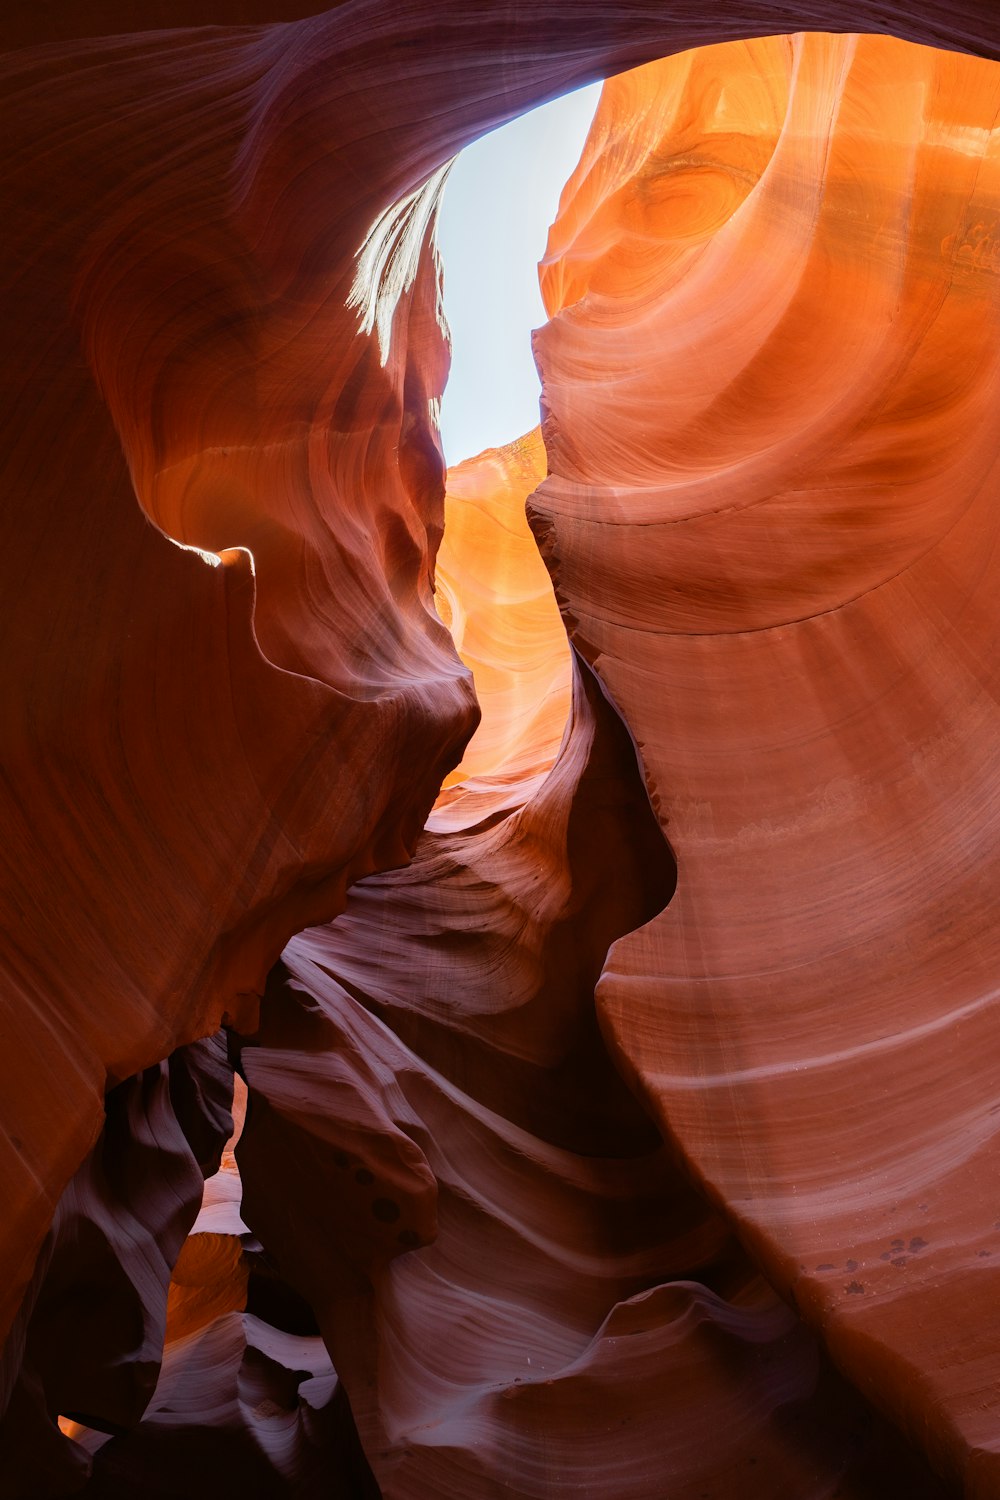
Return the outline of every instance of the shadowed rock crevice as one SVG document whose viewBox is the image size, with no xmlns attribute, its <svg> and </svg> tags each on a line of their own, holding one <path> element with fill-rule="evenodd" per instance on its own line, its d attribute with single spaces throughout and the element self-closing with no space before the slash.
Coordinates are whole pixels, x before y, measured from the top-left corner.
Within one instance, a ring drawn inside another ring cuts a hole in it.
<svg viewBox="0 0 1000 1500">
<path fill-rule="evenodd" d="M 97 1144 L 64 1193 L 37 1266 L 33 1286 L 4 1351 L 4 1378 L 11 1392 L 0 1432 L 0 1491 L 11 1500 L 34 1500 L 42 1483 L 54 1494 L 75 1493 L 89 1467 L 85 1452 L 61 1434 L 55 1422 L 60 1415 L 107 1433 L 123 1432 L 139 1422 L 156 1386 L 166 1330 L 168 1289 L 174 1265 L 201 1205 L 204 1179 L 217 1170 L 231 1127 L 232 1074 L 223 1037 L 219 1035 L 176 1051 L 168 1060 L 117 1086 L 106 1096 L 106 1123 Z"/>
</svg>

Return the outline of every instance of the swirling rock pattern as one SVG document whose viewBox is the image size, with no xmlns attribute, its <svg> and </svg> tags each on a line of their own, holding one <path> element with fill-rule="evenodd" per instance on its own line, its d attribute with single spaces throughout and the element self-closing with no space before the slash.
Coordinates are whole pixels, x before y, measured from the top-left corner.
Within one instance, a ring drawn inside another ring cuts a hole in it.
<svg viewBox="0 0 1000 1500">
<path fill-rule="evenodd" d="M 107 1096 L 105 1127 L 98 1142 L 62 1195 L 29 1290 L 3 1352 L 4 1417 L 0 1427 L 0 1494 L 19 1500 L 75 1492 L 90 1469 L 84 1451 L 61 1434 L 51 1418 L 56 1412 L 111 1433 L 138 1423 L 156 1387 L 167 1328 L 171 1272 L 201 1205 L 205 1177 L 215 1172 L 233 1124 L 228 1105 L 234 1091 L 223 1038 L 215 1037 L 181 1049 L 167 1061 L 118 1086 Z"/>
<path fill-rule="evenodd" d="M 100 1131 L 103 1091 L 229 1018 L 250 1027 L 267 970 L 294 929 L 337 910 L 349 879 L 405 858 L 476 717 L 468 678 L 432 608 L 430 569 L 441 521 L 443 468 L 428 409 L 446 368 L 434 273 L 395 293 L 391 349 L 361 328 L 350 298 L 355 250 L 372 218 L 371 195 L 350 206 L 330 178 L 310 189 L 276 160 L 271 96 L 287 87 L 288 39 L 278 31 L 125 37 L 72 49 L 34 48 L 3 58 L 7 196 L 4 274 L 11 319 L 4 435 L 6 626 L 18 649 L 5 657 L 5 930 L 14 931 L 2 1058 L 5 1273 L 0 1284 L 0 1326 L 11 1319 L 60 1191 Z M 319 246 L 307 202 L 318 186 L 338 203 L 339 220 Z M 421 358 L 406 361 L 411 331 Z"/>
<path fill-rule="evenodd" d="M 87 1433 L 80 1444 L 93 1450 L 93 1474 L 84 1492 L 89 1500 L 125 1500 L 138 1491 L 159 1500 L 188 1495 L 198 1500 L 218 1492 L 221 1483 L 251 1496 L 303 1496 L 310 1500 L 355 1500 L 364 1495 L 364 1460 L 352 1449 L 350 1413 L 322 1340 L 316 1335 L 291 1335 L 248 1313 L 232 1309 L 168 1346 L 157 1392 L 143 1421 L 129 1434 L 104 1442 Z"/>
<path fill-rule="evenodd" d="M 673 866 L 652 822 L 630 742 L 585 668 L 579 669 L 568 736 L 550 778 L 518 811 L 456 833 L 426 834 L 409 869 L 360 882 L 339 921 L 293 939 L 273 974 L 259 1035 L 241 1052 L 251 1105 L 238 1153 L 245 1176 L 244 1211 L 265 1243 L 279 1246 L 280 1270 L 312 1305 L 351 1402 L 381 1495 L 397 1500 L 514 1494 L 535 1500 L 583 1494 L 629 1500 L 726 1494 L 749 1476 L 773 1497 L 880 1496 L 895 1482 L 912 1495 L 940 1496 L 939 1485 L 825 1365 L 812 1335 L 757 1274 L 716 1213 L 690 1187 L 610 1067 L 594 1021 L 594 983 L 613 931 L 632 927 L 671 893 Z"/>
<path fill-rule="evenodd" d="M 612 81 L 552 236 L 543 281 L 553 319 L 537 338 L 546 391 L 550 475 L 531 502 L 575 646 L 591 663 L 636 737 L 657 815 L 679 859 L 678 895 L 664 915 L 614 947 L 599 988 L 599 1006 L 617 1055 L 714 1201 L 724 1203 L 775 1284 L 820 1328 L 844 1369 L 978 1495 L 1000 1487 L 1000 1425 L 994 1370 L 1000 1338 L 991 1261 L 1000 1250 L 995 1184 L 997 979 L 1000 951 L 989 893 L 1000 885 L 997 849 L 995 578 L 1000 452 L 995 412 L 1000 376 L 997 268 L 989 244 L 1000 219 L 1000 72 L 993 66 L 871 38 L 795 38 L 703 51 Z"/>
<path fill-rule="evenodd" d="M 687 5 L 363 0 L 312 16 L 309 0 L 105 0 L 0 16 L 5 363 L 2 411 L 3 795 L 0 1304 L 13 1484 L 30 1495 L 94 1484 L 148 1492 L 168 1438 L 196 1460 L 214 1432 L 248 1487 L 302 1488 L 337 1470 L 353 1493 L 373 1492 L 343 1393 L 386 1493 L 556 1494 L 586 1462 L 600 1494 L 659 1495 L 663 1428 L 649 1372 L 669 1368 L 728 1442 L 709 1452 L 681 1421 L 669 1446 L 676 1493 L 743 1481 L 757 1457 L 773 1494 L 934 1492 L 934 1483 L 823 1364 L 810 1323 L 847 1373 L 973 1494 L 996 1494 L 990 1089 L 992 821 L 991 405 L 995 392 L 996 83 L 985 64 L 848 40 L 752 44 L 734 65 L 729 103 L 695 60 L 669 65 L 682 110 L 653 106 L 635 81 L 612 89 L 585 180 L 576 177 L 545 273 L 555 320 L 542 339 L 550 473 L 533 509 L 577 653 L 572 724 L 550 777 L 446 797 L 410 871 L 360 888 L 341 928 L 319 928 L 287 950 L 254 1035 L 266 975 L 289 936 L 342 910 L 350 882 L 409 859 L 432 801 L 477 721 L 468 678 L 432 605 L 445 484 L 432 412 L 447 369 L 431 231 L 441 168 L 474 135 L 573 84 L 707 42 L 815 27 L 863 29 L 998 56 L 994 0 Z M 226 1021 L 248 1038 L 247 1224 L 200 1230 L 180 1252 L 221 1123 L 181 1124 L 169 1059 Z M 70 1352 L 55 1297 L 79 1299 L 69 1247 L 79 1232 L 110 1314 Z M 599 410 L 571 369 L 614 368 L 615 331 L 630 323 L 636 354 L 661 333 L 643 391 L 626 378 Z M 60 1406 L 132 1434 L 60 1445 L 53 1420 Z M 524 1320 L 554 1385 L 521 1391 Z M 138 1146 L 149 1167 L 111 1192 L 101 1174 Z M 609 1062 L 604 1042 L 667 1136 L 668 1150 Z M 166 1303 L 176 1320 L 149 1416 Z M 619 1418 L 641 1430 L 634 1446 L 599 1433 Z M 344 1187 L 318 1212 L 315 1173 Z M 809 1440 L 789 1436 L 788 1410 L 803 1411 Z"/>
</svg>

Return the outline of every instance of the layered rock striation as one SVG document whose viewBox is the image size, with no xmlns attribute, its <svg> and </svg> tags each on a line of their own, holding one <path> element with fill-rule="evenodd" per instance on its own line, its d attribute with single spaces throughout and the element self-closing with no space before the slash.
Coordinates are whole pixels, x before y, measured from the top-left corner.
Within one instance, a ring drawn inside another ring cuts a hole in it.
<svg viewBox="0 0 1000 1500">
<path fill-rule="evenodd" d="M 552 320 L 536 339 L 546 390 L 549 475 L 530 504 L 571 633 L 635 735 L 657 816 L 679 860 L 678 894 L 664 914 L 614 947 L 598 989 L 598 1007 L 615 1053 L 712 1199 L 724 1204 L 771 1280 L 816 1325 L 856 1383 L 979 1494 L 1000 1486 L 993 1360 L 998 1337 L 991 1261 L 1000 1249 L 991 1182 L 997 1130 L 993 1051 L 1000 956 L 990 897 L 1000 881 L 994 826 L 1000 810 L 991 746 L 996 726 L 994 561 L 1000 492 L 998 284 L 993 235 L 1000 220 L 1000 74 L 995 66 L 873 38 L 799 37 L 689 54 L 609 82 L 592 136 L 554 225 L 543 283 Z"/>
<path fill-rule="evenodd" d="M 992 1044 L 995 1005 L 994 544 L 997 432 L 998 32 L 991 2 L 740 6 L 406 5 L 137 7 L 110 2 L 2 18 L 5 347 L 3 419 L 4 928 L 0 1268 L 3 1484 L 11 1495 L 249 1492 L 367 1496 L 784 1496 L 998 1494 Z M 443 167 L 469 138 L 574 83 L 708 43 L 808 27 L 866 29 L 984 54 L 920 51 L 885 37 L 777 36 L 671 57 L 609 83 L 582 162 L 566 190 L 543 268 L 544 455 L 534 434 L 445 478 L 433 415 L 448 367 L 432 227 Z M 234 1065 L 250 1091 L 238 1173 L 224 1150 Z M 531 489 L 530 515 L 572 651 L 517 513 Z M 480 680 L 485 721 L 466 762 L 428 813 L 479 720 L 468 665 Z"/>
</svg>

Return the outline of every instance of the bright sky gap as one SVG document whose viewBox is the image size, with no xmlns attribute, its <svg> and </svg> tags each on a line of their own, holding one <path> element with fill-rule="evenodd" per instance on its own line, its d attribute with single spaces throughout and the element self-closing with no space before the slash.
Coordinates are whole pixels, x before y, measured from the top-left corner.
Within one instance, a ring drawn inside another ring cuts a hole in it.
<svg viewBox="0 0 1000 1500">
<path fill-rule="evenodd" d="M 537 264 L 544 253 L 548 228 L 556 213 L 560 191 L 579 159 L 601 90 L 599 82 L 549 103 L 473 143 L 458 157 L 445 187 L 437 240 L 444 264 L 444 302 L 454 344 L 451 372 L 442 403 L 441 430 L 445 456 L 450 465 L 519 437 L 538 424 L 539 381 L 531 355 L 530 332 L 546 320 L 537 281 Z"/>
</svg>

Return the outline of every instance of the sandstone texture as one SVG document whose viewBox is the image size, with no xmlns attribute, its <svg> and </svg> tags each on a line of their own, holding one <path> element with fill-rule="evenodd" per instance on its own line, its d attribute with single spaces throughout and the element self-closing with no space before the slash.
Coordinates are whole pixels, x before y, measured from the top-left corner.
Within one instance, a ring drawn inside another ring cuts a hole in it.
<svg viewBox="0 0 1000 1500">
<path fill-rule="evenodd" d="M 989 894 L 1000 888 L 995 765 L 997 591 L 992 573 L 1000 495 L 998 289 L 994 228 L 1000 221 L 1000 74 L 994 65 L 875 38 L 800 38 L 705 50 L 613 80 L 551 239 L 543 282 L 553 319 L 537 338 L 549 414 L 545 432 L 551 474 L 530 503 L 576 648 L 589 660 L 636 738 L 657 816 L 679 862 L 677 896 L 661 917 L 614 947 L 598 989 L 598 1007 L 616 1054 L 713 1200 L 724 1203 L 769 1277 L 822 1331 L 843 1368 L 940 1461 L 973 1468 L 991 1493 L 1000 1483 L 1000 1424 L 992 1362 L 1000 1333 L 991 1264 L 1000 1247 L 993 1192 L 997 1109 L 994 1057 L 1000 948 Z M 603 378 L 588 386 L 584 349 Z"/>
<path fill-rule="evenodd" d="M 0 422 L 3 652 L 0 1059 L 0 1497 L 344 1496 L 346 1500 L 689 1500 L 1000 1496 L 998 1082 L 998 488 L 1000 484 L 1000 25 L 993 0 L 736 4 L 352 0 L 331 10 L 274 0 L 60 0 L 0 16 L 3 388 Z M 552 229 L 540 276 L 550 320 L 534 340 L 543 383 L 542 428 L 446 472 L 434 417 L 449 365 L 433 224 L 449 159 L 481 132 L 574 85 L 608 75 L 599 112 Z"/>
<path fill-rule="evenodd" d="M 556 758 L 569 710 L 571 687 L 571 655 L 551 581 L 525 519 L 525 503 L 546 476 L 546 455 L 539 428 L 503 448 L 491 449 L 448 470 L 445 500 L 445 529 L 436 564 L 436 608 L 449 628 L 461 659 L 472 670 L 483 717 L 459 764 L 446 779 L 434 811 L 435 827 L 447 816 L 467 822 L 470 798 L 508 787 L 514 797 L 524 801 L 526 785 L 547 774 Z"/>
</svg>

